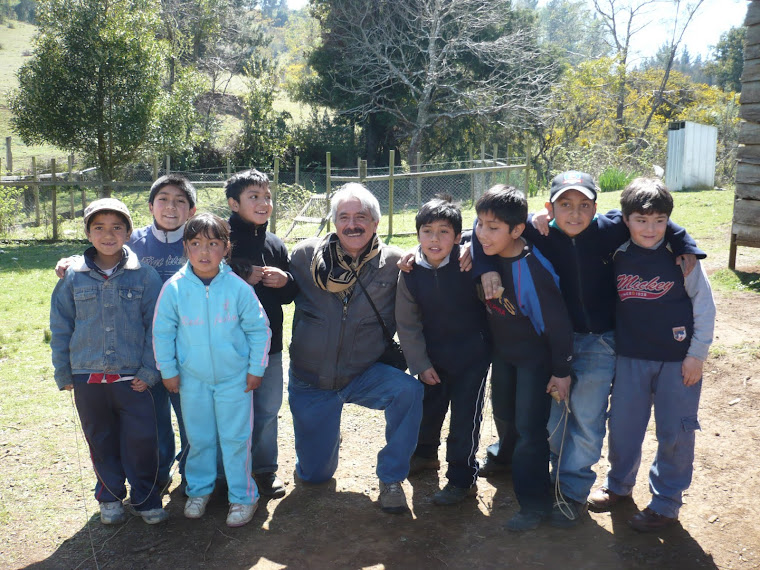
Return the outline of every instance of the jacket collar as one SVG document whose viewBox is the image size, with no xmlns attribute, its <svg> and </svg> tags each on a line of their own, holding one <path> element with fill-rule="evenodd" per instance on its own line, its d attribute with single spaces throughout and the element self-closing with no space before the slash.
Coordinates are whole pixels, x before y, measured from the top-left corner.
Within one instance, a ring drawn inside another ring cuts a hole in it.
<svg viewBox="0 0 760 570">
<path fill-rule="evenodd" d="M 181 240 L 184 234 L 185 224 L 184 224 L 175 230 L 171 231 L 165 231 L 158 228 L 154 222 L 150 227 L 150 230 L 157 240 L 163 243 L 174 243 Z"/>
<path fill-rule="evenodd" d="M 75 272 L 88 272 L 92 270 L 100 272 L 93 262 L 96 251 L 92 245 L 86 250 L 82 256 L 77 256 L 72 267 Z M 122 269 L 129 270 L 134 270 L 139 269 L 141 265 L 138 258 L 126 244 L 123 248 L 123 255 L 121 261 L 117 265 L 116 270 Z"/>
</svg>

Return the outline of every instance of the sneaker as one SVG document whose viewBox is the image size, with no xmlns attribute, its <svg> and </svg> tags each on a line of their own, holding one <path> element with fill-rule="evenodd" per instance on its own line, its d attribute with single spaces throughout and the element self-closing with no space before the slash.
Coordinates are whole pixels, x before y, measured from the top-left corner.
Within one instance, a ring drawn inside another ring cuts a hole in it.
<svg viewBox="0 0 760 570">
<path fill-rule="evenodd" d="M 232 527 L 240 527 L 250 522 L 257 509 L 258 503 L 250 504 L 231 503 L 226 522 L 227 526 Z"/>
<path fill-rule="evenodd" d="M 127 514 L 121 501 L 116 501 L 112 502 L 99 502 L 101 523 L 106 525 L 123 524 L 128 518 Z"/>
<path fill-rule="evenodd" d="M 595 491 L 588 497 L 587 501 L 589 508 L 595 512 L 606 512 L 608 511 L 620 502 L 632 500 L 632 494 L 620 495 L 612 491 L 605 487 L 601 487 Z"/>
<path fill-rule="evenodd" d="M 565 499 L 562 503 L 558 502 L 554 504 L 550 517 L 549 523 L 552 527 L 559 528 L 570 528 L 578 525 L 582 520 L 583 515 L 588 511 L 588 503 L 580 503 L 570 499 Z"/>
<path fill-rule="evenodd" d="M 169 518 L 169 514 L 165 509 L 161 508 L 156 508 L 143 511 L 137 511 L 137 514 L 142 518 L 144 522 L 151 525 L 160 523 L 165 521 Z"/>
<path fill-rule="evenodd" d="M 511 470 L 511 465 L 507 463 L 501 463 L 491 456 L 487 455 L 484 461 L 479 466 L 478 475 L 482 477 L 489 477 L 501 473 L 505 473 Z"/>
<path fill-rule="evenodd" d="M 678 517 L 668 517 L 660 514 L 648 507 L 638 513 L 628 521 L 629 526 L 635 530 L 641 532 L 650 532 L 657 531 L 672 525 L 678 522 Z"/>
<path fill-rule="evenodd" d="M 409 475 L 414 475 L 426 470 L 438 470 L 440 467 L 440 461 L 436 458 L 427 458 L 415 455 L 413 455 L 410 460 Z"/>
<path fill-rule="evenodd" d="M 263 472 L 254 475 L 260 494 L 267 497 L 278 498 L 284 497 L 286 493 L 285 486 L 282 480 L 277 475 L 275 472 Z"/>
<path fill-rule="evenodd" d="M 434 494 L 433 498 L 433 502 L 438 505 L 451 505 L 459 503 L 468 497 L 475 496 L 477 493 L 477 487 L 474 485 L 468 488 L 458 487 L 448 483 L 445 487 Z"/>
<path fill-rule="evenodd" d="M 381 508 L 384 512 L 395 514 L 405 513 L 408 509 L 405 494 L 400 482 L 385 483 L 380 480 L 380 493 L 379 500 Z"/>
<path fill-rule="evenodd" d="M 190 497 L 186 502 L 184 510 L 184 517 L 192 519 L 198 519 L 202 517 L 205 512 L 206 508 L 211 496 L 209 493 L 208 495 L 196 497 Z"/>
<path fill-rule="evenodd" d="M 545 513 L 534 511 L 519 511 L 503 525 L 508 530 L 514 532 L 523 532 L 536 529 L 541 523 L 545 517 Z"/>
</svg>

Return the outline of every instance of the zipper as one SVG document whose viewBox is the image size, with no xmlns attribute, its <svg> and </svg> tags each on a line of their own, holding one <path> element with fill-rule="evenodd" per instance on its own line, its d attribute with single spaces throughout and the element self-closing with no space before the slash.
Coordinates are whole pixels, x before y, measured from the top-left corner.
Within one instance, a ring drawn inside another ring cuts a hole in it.
<svg viewBox="0 0 760 570">
<path fill-rule="evenodd" d="M 205 286 L 206 300 L 207 326 L 207 332 L 209 341 L 208 345 L 209 349 L 209 361 L 211 365 L 212 373 L 212 383 L 216 385 L 216 380 L 217 378 L 214 365 L 213 356 L 213 352 L 211 349 L 212 331 L 210 313 L 209 292 L 210 284 Z"/>
<path fill-rule="evenodd" d="M 591 322 L 584 300 L 581 276 L 581 267 L 575 238 L 571 238 L 573 249 L 576 268 L 575 272 L 578 291 L 578 301 L 581 307 L 586 326 L 587 332 L 592 332 Z"/>
<path fill-rule="evenodd" d="M 347 321 L 347 311 L 348 307 L 349 297 L 345 297 L 342 302 L 342 308 L 341 325 L 338 342 L 338 348 L 336 352 L 335 367 L 335 371 L 337 374 L 338 365 L 345 329 L 345 325 Z"/>
</svg>

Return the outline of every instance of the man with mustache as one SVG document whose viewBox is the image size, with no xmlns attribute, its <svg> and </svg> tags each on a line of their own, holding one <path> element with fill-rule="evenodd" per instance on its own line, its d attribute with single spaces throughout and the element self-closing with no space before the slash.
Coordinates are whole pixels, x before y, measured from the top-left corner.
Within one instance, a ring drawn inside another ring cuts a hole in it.
<svg viewBox="0 0 760 570">
<path fill-rule="evenodd" d="M 399 249 L 382 243 L 375 234 L 381 217 L 378 200 L 362 184 L 350 183 L 337 190 L 331 201 L 331 215 L 336 231 L 323 237 L 305 240 L 292 251 L 290 270 L 299 288 L 296 298 L 290 351 L 289 402 L 293 417 L 297 458 L 296 475 L 303 482 L 317 484 L 331 479 L 338 465 L 341 411 L 344 403 L 354 403 L 368 408 L 384 410 L 386 421 L 386 445 L 378 454 L 376 471 L 380 481 L 380 507 L 387 513 L 404 513 L 408 508 L 401 482 L 407 477 L 421 419 L 423 387 L 415 378 L 391 366 L 378 362 L 385 349 L 383 330 L 370 301 L 374 304 L 391 335 L 395 330 L 394 308 L 398 273 L 397 262 L 402 254 Z"/>
</svg>

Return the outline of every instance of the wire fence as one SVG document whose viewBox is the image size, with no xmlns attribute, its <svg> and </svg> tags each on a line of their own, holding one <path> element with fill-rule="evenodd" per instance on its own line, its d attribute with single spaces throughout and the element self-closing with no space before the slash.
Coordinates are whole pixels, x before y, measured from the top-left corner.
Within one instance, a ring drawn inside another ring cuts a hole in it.
<svg viewBox="0 0 760 570">
<path fill-rule="evenodd" d="M 368 169 L 365 161 L 358 160 L 354 169 L 331 168 L 329 152 L 324 167 L 300 169 L 296 160 L 296 169 L 280 170 L 278 159 L 269 172 L 275 208 L 269 227 L 290 242 L 319 234 L 328 227 L 329 195 L 346 182 L 361 182 L 378 198 L 383 216 L 378 231 L 381 235 L 415 233 L 414 218 L 421 204 L 440 194 L 447 194 L 463 204 L 470 204 L 489 187 L 500 182 L 528 190 L 529 170 L 524 156 L 498 157 L 495 151 L 490 157 L 481 152 L 481 158 L 415 165 L 411 168 L 402 168 L 394 164 L 393 152 L 388 166 Z M 18 165 L 13 174 L 0 178 L 0 240 L 73 240 L 86 238 L 81 220 L 86 205 L 109 191 L 110 195 L 123 201 L 129 208 L 136 227 L 148 225 L 152 219 L 148 205 L 149 189 L 154 179 L 170 172 L 185 176 L 196 187 L 198 195 L 197 211 L 210 211 L 226 218 L 229 210 L 223 187 L 225 180 L 234 173 L 245 169 L 228 163 L 217 167 L 187 171 L 172 170 L 169 160 L 137 163 L 124 169 L 121 179 L 110 183 L 105 191 L 96 168 L 74 170 L 71 156 L 63 173 L 54 160 L 39 165 L 33 158 L 28 165 Z"/>
</svg>

